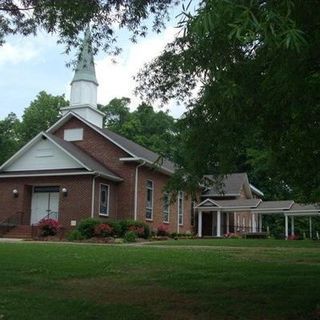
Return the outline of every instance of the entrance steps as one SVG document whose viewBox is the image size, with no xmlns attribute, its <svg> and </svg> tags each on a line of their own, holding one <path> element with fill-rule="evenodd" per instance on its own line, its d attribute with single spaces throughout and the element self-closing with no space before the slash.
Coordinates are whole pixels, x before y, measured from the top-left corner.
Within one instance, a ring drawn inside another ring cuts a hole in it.
<svg viewBox="0 0 320 320">
<path fill-rule="evenodd" d="M 32 238 L 32 227 L 29 225 L 19 225 L 13 228 L 3 236 L 6 238 L 15 239 L 22 239 L 31 240 Z"/>
</svg>

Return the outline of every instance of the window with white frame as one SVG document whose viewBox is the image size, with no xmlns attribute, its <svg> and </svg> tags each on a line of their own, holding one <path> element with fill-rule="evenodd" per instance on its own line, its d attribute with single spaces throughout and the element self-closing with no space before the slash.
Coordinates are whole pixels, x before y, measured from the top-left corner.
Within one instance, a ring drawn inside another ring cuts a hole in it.
<svg viewBox="0 0 320 320">
<path fill-rule="evenodd" d="M 178 196 L 178 219 L 179 225 L 183 225 L 183 201 L 184 195 L 182 191 L 179 191 Z"/>
<path fill-rule="evenodd" d="M 153 181 L 149 180 L 147 180 L 146 185 L 146 192 L 147 190 L 146 199 L 146 219 L 148 220 L 152 220 L 153 218 Z"/>
<path fill-rule="evenodd" d="M 169 195 L 166 191 L 163 196 L 163 222 L 165 223 L 169 223 L 169 218 L 170 202 Z"/>
<path fill-rule="evenodd" d="M 110 189 L 108 185 L 102 184 L 100 186 L 100 202 L 99 215 L 106 216 L 110 215 L 109 214 L 109 197 Z"/>
</svg>

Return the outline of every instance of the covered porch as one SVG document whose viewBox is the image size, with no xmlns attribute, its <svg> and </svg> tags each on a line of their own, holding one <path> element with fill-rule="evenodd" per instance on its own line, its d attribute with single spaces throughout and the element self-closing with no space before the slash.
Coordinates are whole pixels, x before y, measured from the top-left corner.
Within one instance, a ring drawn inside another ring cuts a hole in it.
<svg viewBox="0 0 320 320">
<path fill-rule="evenodd" d="M 221 237 L 225 234 L 232 233 L 251 233 L 256 234 L 264 232 L 263 227 L 263 215 L 272 214 L 279 214 L 284 216 L 285 223 L 284 228 L 285 239 L 295 235 L 294 218 L 304 216 L 309 218 L 309 237 L 313 238 L 312 225 L 312 217 L 316 216 L 320 216 L 320 211 L 318 206 L 314 205 L 305 205 L 294 203 L 294 201 L 263 201 L 259 199 L 216 200 L 206 199 L 195 207 L 197 214 L 196 225 L 198 237 L 208 236 L 217 237 Z"/>
</svg>

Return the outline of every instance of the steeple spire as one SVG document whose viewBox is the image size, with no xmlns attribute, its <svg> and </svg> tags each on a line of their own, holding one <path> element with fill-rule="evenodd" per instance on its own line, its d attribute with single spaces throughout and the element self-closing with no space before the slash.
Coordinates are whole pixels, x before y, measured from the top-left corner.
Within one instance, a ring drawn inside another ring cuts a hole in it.
<svg viewBox="0 0 320 320">
<path fill-rule="evenodd" d="M 98 85 L 98 84 L 95 71 L 93 53 L 91 42 L 91 36 L 90 27 L 88 26 L 85 32 L 84 39 L 81 48 L 74 77 L 71 83 L 71 85 L 76 81 L 90 81 Z"/>
<path fill-rule="evenodd" d="M 63 115 L 69 112 L 73 112 L 99 127 L 102 127 L 104 114 L 97 109 L 97 90 L 98 84 L 95 71 L 93 52 L 91 42 L 91 34 L 89 25 L 85 32 L 83 43 L 82 43 L 74 76 L 71 85 L 70 106 L 61 109 Z"/>
</svg>

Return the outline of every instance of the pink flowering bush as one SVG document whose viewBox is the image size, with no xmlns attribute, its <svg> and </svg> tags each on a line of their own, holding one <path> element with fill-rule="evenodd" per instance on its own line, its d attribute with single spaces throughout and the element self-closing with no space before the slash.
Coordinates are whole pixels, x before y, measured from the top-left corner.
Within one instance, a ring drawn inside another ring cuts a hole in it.
<svg viewBox="0 0 320 320">
<path fill-rule="evenodd" d="M 95 236 L 100 237 L 105 237 L 112 236 L 113 234 L 113 229 L 109 224 L 103 223 L 98 225 L 97 225 L 94 230 L 94 232 Z"/>
<path fill-rule="evenodd" d="M 128 231 L 130 232 L 131 231 L 135 233 L 137 237 L 143 237 L 145 232 L 145 228 L 142 226 L 134 225 L 132 225 L 128 227 Z"/>
<path fill-rule="evenodd" d="M 162 224 L 158 226 L 157 229 L 157 236 L 168 236 L 169 232 L 168 234 L 168 229 L 167 225 L 163 224 Z"/>
<path fill-rule="evenodd" d="M 61 227 L 57 220 L 48 218 L 44 218 L 39 222 L 38 226 L 40 230 L 41 236 L 47 237 L 48 236 L 55 236 L 58 232 Z"/>
</svg>

